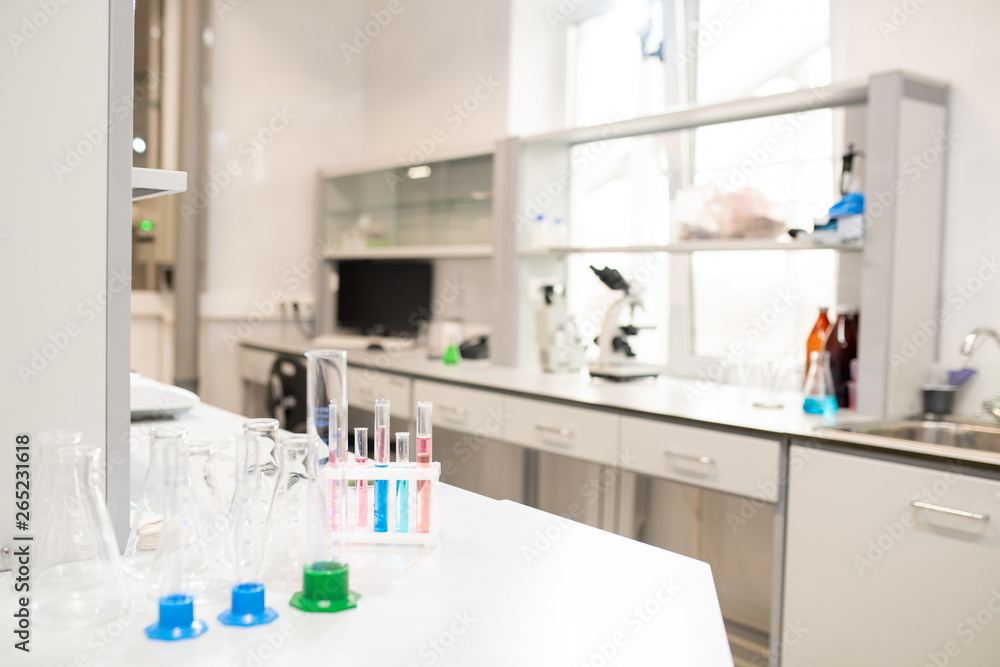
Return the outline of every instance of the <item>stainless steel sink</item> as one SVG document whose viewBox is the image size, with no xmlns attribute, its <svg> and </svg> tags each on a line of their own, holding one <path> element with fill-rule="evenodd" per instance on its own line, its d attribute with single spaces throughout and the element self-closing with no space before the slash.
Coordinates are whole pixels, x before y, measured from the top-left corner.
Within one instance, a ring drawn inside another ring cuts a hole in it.
<svg viewBox="0 0 1000 667">
<path fill-rule="evenodd" d="M 1000 425 L 956 418 L 946 418 L 939 420 L 916 418 L 912 419 L 840 426 L 834 429 L 868 435 L 914 441 L 923 443 L 993 452 L 1000 452 Z"/>
</svg>

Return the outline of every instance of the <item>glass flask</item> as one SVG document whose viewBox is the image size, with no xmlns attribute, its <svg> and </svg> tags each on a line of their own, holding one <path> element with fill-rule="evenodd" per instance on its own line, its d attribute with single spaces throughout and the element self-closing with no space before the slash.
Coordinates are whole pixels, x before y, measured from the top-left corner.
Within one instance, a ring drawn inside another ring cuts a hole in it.
<svg viewBox="0 0 1000 667">
<path fill-rule="evenodd" d="M 204 544 L 209 561 L 222 579 L 231 581 L 234 575 L 233 568 L 234 561 L 231 523 L 228 511 L 224 507 L 216 476 L 215 455 L 218 448 L 227 448 L 232 451 L 233 441 L 230 436 L 218 435 L 189 436 L 184 445 L 186 450 L 191 492 L 197 517 L 197 533 L 199 541 Z"/>
<path fill-rule="evenodd" d="M 200 603 L 224 599 L 233 582 L 230 537 L 224 518 L 220 521 L 221 512 L 217 512 L 211 523 L 204 522 L 209 513 L 199 509 L 192 482 L 191 450 L 186 441 L 186 430 L 174 427 L 158 428 L 153 434 L 164 442 L 164 489 L 165 509 L 161 534 L 151 569 L 150 592 L 157 597 L 174 594 L 176 587 Z M 203 497 L 207 492 L 203 490 L 198 494 Z"/>
<path fill-rule="evenodd" d="M 805 412 L 812 414 L 825 414 L 836 412 L 838 405 L 835 388 L 830 367 L 830 352 L 819 352 L 813 351 L 810 356 L 809 372 L 803 389 L 804 397 L 803 408 Z"/>
<path fill-rule="evenodd" d="M 194 618 L 194 604 L 199 595 L 205 595 L 205 572 L 209 565 L 207 551 L 198 538 L 197 515 L 190 486 L 189 455 L 185 446 L 186 430 L 174 427 L 163 427 L 154 431 L 153 437 L 161 440 L 163 448 L 163 490 L 164 508 L 163 527 L 151 574 L 151 589 L 158 597 L 159 615 L 158 622 L 143 629 L 149 638 L 170 641 L 197 637 L 207 630 L 205 623 Z"/>
<path fill-rule="evenodd" d="M 278 471 L 278 440 L 279 424 L 278 420 L 269 418 L 247 420 L 243 425 L 244 433 L 256 433 L 261 439 L 261 460 L 257 462 L 251 473 L 260 477 L 265 492 L 260 499 L 264 506 L 263 510 L 259 515 L 262 528 L 266 521 L 268 508 L 273 497 Z"/>
<path fill-rule="evenodd" d="M 303 486 L 300 527 L 297 536 L 300 541 L 303 564 L 299 571 L 301 586 L 289 601 L 290 605 L 307 612 L 336 612 L 355 607 L 360 595 L 349 590 L 349 566 L 345 559 L 343 513 L 335 531 L 331 529 L 323 489 L 335 483 L 345 489 L 344 467 L 339 465 L 318 467 L 318 460 L 325 447 L 319 438 L 308 436 L 309 440 L 306 458 L 307 481 Z M 327 484 L 316 483 L 320 469 Z"/>
<path fill-rule="evenodd" d="M 167 430 L 159 429 L 152 432 L 149 439 L 149 459 L 142 490 L 137 504 L 132 514 L 130 533 L 126 543 L 123 560 L 126 572 L 136 579 L 147 580 L 160 537 L 164 512 L 164 454 L 166 447 L 165 442 L 175 437 Z"/>
<path fill-rule="evenodd" d="M 308 497 L 320 492 L 317 476 L 317 461 L 313 459 L 310 471 L 308 458 L 318 458 L 318 450 L 311 445 L 320 441 L 308 434 L 291 434 L 283 437 L 279 443 L 279 469 L 276 487 L 267 520 L 265 553 L 263 574 L 264 582 L 272 589 L 291 592 L 297 590 L 301 582 L 302 567 L 307 563 L 307 553 L 308 531 L 316 529 L 309 521 L 309 512 L 313 510 Z"/>
<path fill-rule="evenodd" d="M 263 560 L 263 534 L 256 516 L 262 506 L 260 498 L 263 492 L 262 477 L 254 473 L 264 456 L 264 438 L 253 432 L 246 432 L 238 439 L 234 455 L 235 486 L 232 502 L 232 532 L 235 561 L 236 584 L 232 588 L 231 607 L 217 617 L 224 625 L 249 626 L 271 623 L 277 616 L 277 612 L 265 605 L 265 589 L 261 575 Z"/>
<path fill-rule="evenodd" d="M 39 527 L 36 559 L 33 564 L 31 607 L 34 618 L 42 627 L 79 628 L 107 623 L 126 610 L 129 600 L 123 566 L 102 492 L 104 478 L 99 447 L 83 444 L 80 432 L 57 431 L 39 434 L 40 462 L 38 494 L 40 514 L 33 524 Z"/>
</svg>

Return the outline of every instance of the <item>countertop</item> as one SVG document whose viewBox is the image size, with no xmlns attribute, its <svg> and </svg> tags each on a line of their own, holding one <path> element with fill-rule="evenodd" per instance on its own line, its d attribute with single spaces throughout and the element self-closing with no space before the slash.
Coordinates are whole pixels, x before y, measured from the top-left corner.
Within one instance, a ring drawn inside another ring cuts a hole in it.
<svg viewBox="0 0 1000 667">
<path fill-rule="evenodd" d="M 151 642 L 141 630 L 156 619 L 153 602 L 140 593 L 133 613 L 118 623 L 79 634 L 33 627 L 31 657 L 13 649 L 9 638 L 0 649 L 0 665 L 147 665 L 178 666 L 321 664 L 333 659 L 339 664 L 405 665 L 574 665 L 579 664 L 732 666 L 732 661 L 710 568 L 707 564 L 507 501 L 497 501 L 442 484 L 440 541 L 436 549 L 348 546 L 352 589 L 363 595 L 356 609 L 334 614 L 306 614 L 290 607 L 284 596 L 271 592 L 267 601 L 280 615 L 271 625 L 248 628 L 223 627 L 214 617 L 227 605 L 199 605 L 195 614 L 209 623 L 209 632 L 197 639 L 173 643 Z M 193 432 L 237 432 L 244 418 L 203 404 L 172 422 Z M 133 466 L 142 467 L 153 421 L 133 425 Z M 13 606 L 10 573 L 4 573 L 0 594 L 5 636 L 9 637 Z"/>
<path fill-rule="evenodd" d="M 802 412 L 802 395 L 796 391 L 779 394 L 781 408 L 764 408 L 753 406 L 755 390 L 704 379 L 679 378 L 663 376 L 630 382 L 616 382 L 590 378 L 585 371 L 568 374 L 545 373 L 539 369 L 494 366 L 487 360 L 463 360 L 458 366 L 446 366 L 439 360 L 428 359 L 422 350 L 410 350 L 388 342 L 381 351 L 348 349 L 348 365 L 476 388 L 581 405 L 589 408 L 689 422 L 693 425 L 740 429 L 764 435 L 812 439 L 862 447 L 1000 467 L 1000 453 L 943 446 L 834 430 L 835 426 L 880 421 L 877 417 L 844 410 L 837 413 L 834 423 L 825 425 L 822 416 Z M 304 338 L 295 331 L 277 335 L 256 335 L 242 342 L 245 348 L 298 355 L 324 345 Z"/>
</svg>

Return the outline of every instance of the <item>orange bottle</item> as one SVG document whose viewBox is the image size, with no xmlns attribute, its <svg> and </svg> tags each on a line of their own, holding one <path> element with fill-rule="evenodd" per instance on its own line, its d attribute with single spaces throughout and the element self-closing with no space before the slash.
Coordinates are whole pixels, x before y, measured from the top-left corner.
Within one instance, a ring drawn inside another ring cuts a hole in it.
<svg viewBox="0 0 1000 667">
<path fill-rule="evenodd" d="M 821 352 L 824 348 L 826 337 L 830 327 L 830 322 L 827 315 L 828 308 L 822 306 L 819 310 L 819 315 L 807 340 L 805 376 L 808 377 L 811 355 L 812 352 Z"/>
</svg>

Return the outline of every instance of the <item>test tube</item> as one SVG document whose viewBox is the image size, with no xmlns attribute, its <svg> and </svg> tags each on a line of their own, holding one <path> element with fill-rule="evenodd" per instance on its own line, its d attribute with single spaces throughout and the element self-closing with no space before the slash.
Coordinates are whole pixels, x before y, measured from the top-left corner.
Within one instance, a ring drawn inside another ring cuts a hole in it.
<svg viewBox="0 0 1000 667">
<path fill-rule="evenodd" d="M 405 533 L 409 531 L 409 484 L 407 479 L 398 479 L 396 486 L 396 532 Z M 409 468 L 409 448 L 410 432 L 396 432 L 397 468 Z"/>
<path fill-rule="evenodd" d="M 368 509 L 367 505 L 368 489 L 368 481 L 364 479 L 358 479 L 356 482 L 356 525 L 360 527 L 364 527 L 368 525 Z M 367 467 L 368 431 L 367 427 L 355 427 L 355 461 L 358 467 Z"/>
<path fill-rule="evenodd" d="M 329 434 L 329 450 L 327 462 L 327 468 L 339 469 L 329 476 L 329 486 L 328 509 L 330 528 L 334 531 L 345 525 L 346 505 L 346 493 L 342 478 L 343 467 L 346 463 L 347 445 L 348 401 L 344 398 L 337 400 L 331 400 L 329 408 L 330 419 Z"/>
<path fill-rule="evenodd" d="M 427 468 L 431 467 L 432 445 L 432 402 L 422 401 L 417 403 L 416 431 L 417 435 L 417 448 L 416 459 L 418 467 Z M 427 480 L 417 480 L 417 533 L 428 533 L 430 526 L 430 508 L 431 482 Z"/>
<path fill-rule="evenodd" d="M 375 401 L 375 444 L 374 461 L 376 467 L 387 467 L 389 462 L 389 399 L 380 398 Z M 374 532 L 388 532 L 388 499 L 389 491 L 388 480 L 379 479 L 375 481 L 374 508 Z"/>
</svg>

